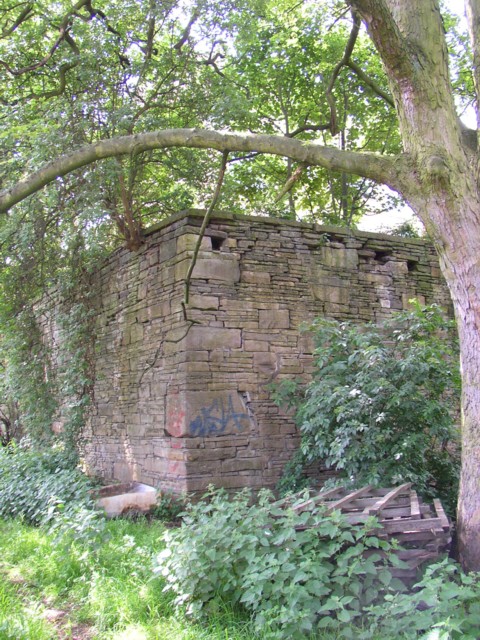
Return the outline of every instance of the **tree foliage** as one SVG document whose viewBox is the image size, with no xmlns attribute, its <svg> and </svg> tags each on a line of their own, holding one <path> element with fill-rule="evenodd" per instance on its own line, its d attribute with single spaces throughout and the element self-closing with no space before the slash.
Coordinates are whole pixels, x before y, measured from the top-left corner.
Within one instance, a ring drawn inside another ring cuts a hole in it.
<svg viewBox="0 0 480 640">
<path fill-rule="evenodd" d="M 139 1 L 93 2 L 80 0 L 73 8 L 69 2 L 56 2 L 54 12 L 47 9 L 49 3 L 22 3 L 4 11 L 4 36 L 0 41 L 0 61 L 3 167 L 11 182 L 23 171 L 67 150 L 96 140 L 160 129 L 206 126 L 234 128 L 313 140 L 320 134 L 324 143 L 338 144 L 342 148 L 398 152 L 399 141 L 393 108 L 372 89 L 385 85 L 385 75 L 368 39 L 360 32 L 354 55 L 338 69 L 350 28 L 350 20 L 335 5 L 254 0 L 231 3 Z M 54 184 L 42 198 L 50 219 L 57 209 L 57 224 L 63 224 L 67 215 L 82 219 L 97 230 L 113 224 L 132 247 L 138 246 L 140 229 L 168 213 L 205 202 L 211 173 L 209 158 L 187 150 L 174 154 L 153 152 L 129 155 L 103 164 L 100 176 L 92 169 L 81 170 Z M 232 159 L 224 191 L 225 204 L 235 210 L 294 216 L 298 210 L 319 219 L 350 224 L 357 220 L 376 188 L 370 180 L 349 177 L 345 172 L 330 174 L 300 167 L 290 160 L 255 157 Z M 277 201 L 282 185 L 298 170 L 300 175 L 298 186 L 287 198 Z M 355 65 L 368 75 L 371 85 L 366 85 L 347 64 Z M 42 202 L 31 202 L 37 219 Z M 365 124 L 370 132 L 366 138 L 362 130 Z"/>
</svg>

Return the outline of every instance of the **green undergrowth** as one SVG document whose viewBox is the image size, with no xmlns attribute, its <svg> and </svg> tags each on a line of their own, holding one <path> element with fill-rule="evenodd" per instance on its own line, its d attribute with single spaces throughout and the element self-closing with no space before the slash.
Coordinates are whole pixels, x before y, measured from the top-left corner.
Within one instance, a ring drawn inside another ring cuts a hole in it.
<svg viewBox="0 0 480 640">
<path fill-rule="evenodd" d="M 43 640 L 57 637 L 52 625 L 42 621 L 42 612 L 51 608 L 66 611 L 68 620 L 57 624 L 74 626 L 81 624 L 90 629 L 91 638 L 125 640 L 169 639 L 190 640 L 253 640 L 258 637 L 249 633 L 247 622 L 227 608 L 206 624 L 196 625 L 174 614 L 171 596 L 163 593 L 163 581 L 152 576 L 152 557 L 161 550 L 164 525 L 159 522 L 112 520 L 107 523 L 103 543 L 95 550 L 81 542 L 65 548 L 54 534 L 25 524 L 18 520 L 0 520 L 0 640 Z"/>
<path fill-rule="evenodd" d="M 27 640 L 35 638 L 37 640 L 49 640 L 55 637 L 53 628 L 47 622 L 43 620 L 39 614 L 39 604 L 33 600 L 16 584 L 15 575 L 11 575 L 12 582 L 5 580 L 3 575 L 0 580 L 0 636 L 1 640 Z"/>
<path fill-rule="evenodd" d="M 255 633 L 246 615 L 226 603 L 199 624 L 189 619 L 174 609 L 173 595 L 164 592 L 165 581 L 152 573 L 153 559 L 162 550 L 165 525 L 159 521 L 135 520 L 112 520 L 107 522 L 103 544 L 96 549 L 81 542 L 77 545 L 71 543 L 68 549 L 58 543 L 58 537 L 42 528 L 35 528 L 17 519 L 0 521 L 0 640 L 56 640 L 59 630 L 70 629 L 72 634 L 80 625 L 89 631 L 91 640 L 209 640 L 261 640 L 262 634 Z M 51 608 L 67 612 L 59 623 L 47 623 L 42 617 L 45 611 Z M 335 633 L 310 636 L 316 640 L 339 640 L 344 635 Z"/>
<path fill-rule="evenodd" d="M 174 603 L 174 595 L 165 591 L 165 580 L 152 574 L 154 559 L 164 548 L 165 525 L 159 521 L 135 520 L 113 520 L 106 523 L 102 544 L 95 548 L 83 540 L 61 544 L 55 532 L 25 524 L 18 519 L 0 520 L 0 640 L 56 640 L 60 638 L 77 638 L 97 640 L 263 640 L 269 636 L 263 629 L 256 632 L 245 612 L 220 598 L 215 599 L 216 605 L 198 622 L 182 613 Z M 445 561 L 429 568 L 414 594 L 392 593 L 384 601 L 366 607 L 363 625 L 354 626 L 347 622 L 336 630 L 320 630 L 315 634 L 301 636 L 307 640 L 338 640 L 350 637 L 377 640 L 460 640 L 472 640 L 479 637 L 477 631 L 480 626 L 480 584 L 477 574 L 463 575 L 456 566 Z M 60 610 L 65 614 L 56 622 L 46 622 L 45 613 L 48 609 Z M 189 567 L 193 575 L 199 574 L 199 567 L 192 561 Z M 265 575 L 259 575 L 256 582 L 266 588 Z M 272 574 L 271 579 L 278 582 L 279 577 Z M 223 580 L 217 579 L 219 590 Z"/>
</svg>

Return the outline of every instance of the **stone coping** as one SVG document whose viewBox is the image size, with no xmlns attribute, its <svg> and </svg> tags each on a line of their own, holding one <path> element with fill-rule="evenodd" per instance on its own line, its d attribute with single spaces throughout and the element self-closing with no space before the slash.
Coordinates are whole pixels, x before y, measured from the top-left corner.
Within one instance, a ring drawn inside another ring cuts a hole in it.
<svg viewBox="0 0 480 640">
<path fill-rule="evenodd" d="M 250 221 L 269 225 L 299 228 L 312 231 L 321 234 L 332 234 L 336 235 L 394 241 L 402 244 L 430 245 L 433 243 L 427 238 L 407 238 L 390 234 L 365 231 L 332 225 L 322 225 L 315 223 L 291 220 L 283 218 L 276 218 L 268 216 L 251 216 L 240 214 L 232 213 L 225 210 L 218 210 L 212 213 L 210 221 L 233 221 L 246 222 Z M 151 226 L 144 230 L 144 235 L 148 236 L 173 224 L 183 219 L 194 218 L 202 220 L 205 215 L 206 210 L 192 208 L 180 211 Z"/>
</svg>

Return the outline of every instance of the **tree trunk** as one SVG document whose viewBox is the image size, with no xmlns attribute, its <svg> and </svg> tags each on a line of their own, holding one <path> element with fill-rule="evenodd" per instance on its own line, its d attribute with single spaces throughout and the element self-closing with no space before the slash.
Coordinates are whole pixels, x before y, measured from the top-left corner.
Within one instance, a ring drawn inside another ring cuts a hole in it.
<svg viewBox="0 0 480 640">
<path fill-rule="evenodd" d="M 480 571 L 480 241 L 479 237 L 480 221 L 480 201 L 474 201 L 466 195 L 461 202 L 461 212 L 451 210 L 449 219 L 456 222 L 446 232 L 455 232 L 455 241 L 439 251 L 442 268 L 451 292 L 459 333 L 462 377 L 462 465 L 457 520 L 459 558 L 463 567 L 470 570 Z"/>
<path fill-rule="evenodd" d="M 480 571 L 480 366 L 479 362 L 480 346 L 480 332 L 478 324 L 478 301 L 476 312 L 470 308 L 462 309 L 457 305 L 456 313 L 460 328 L 462 372 L 462 462 L 461 479 L 457 515 L 458 545 L 459 559 L 464 569 Z M 476 318 L 476 326 L 472 321 L 472 316 Z M 465 320 L 465 326 L 461 326 Z"/>
<path fill-rule="evenodd" d="M 480 571 L 480 233 L 480 199 L 467 187 L 462 194 L 458 191 L 455 199 L 434 198 L 423 204 L 423 210 L 418 211 L 419 215 L 427 221 L 430 226 L 435 225 L 435 242 L 442 271 L 450 290 L 459 332 L 462 381 L 462 424 L 461 428 L 462 456 L 461 478 L 457 516 L 458 546 L 459 559 L 464 569 Z M 471 185 L 475 184 L 475 178 L 470 173 Z"/>
<path fill-rule="evenodd" d="M 477 179 L 478 155 L 464 145 L 452 95 L 448 66 L 448 56 L 441 17 L 437 0 L 351 0 L 353 7 L 360 13 L 383 61 L 395 101 L 404 148 L 413 160 L 414 170 L 403 173 L 401 192 L 424 223 L 437 249 L 441 268 L 451 293 L 459 331 L 462 375 L 462 466 L 458 518 L 459 555 L 465 569 L 480 570 L 480 204 Z"/>
</svg>

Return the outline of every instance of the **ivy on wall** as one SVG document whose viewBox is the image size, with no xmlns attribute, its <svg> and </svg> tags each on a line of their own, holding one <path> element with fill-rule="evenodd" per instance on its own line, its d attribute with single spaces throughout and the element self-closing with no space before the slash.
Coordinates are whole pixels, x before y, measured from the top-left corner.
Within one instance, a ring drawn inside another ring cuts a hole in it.
<svg viewBox="0 0 480 640">
<path fill-rule="evenodd" d="M 27 437 L 35 446 L 46 446 L 58 440 L 68 451 L 77 452 L 91 399 L 93 384 L 94 322 L 95 318 L 90 276 L 102 252 L 86 248 L 81 236 L 75 236 L 65 248 L 65 254 L 56 266 L 55 273 L 47 279 L 40 277 L 39 264 L 35 265 L 35 277 L 29 282 L 25 282 L 23 260 L 12 261 L 1 280 L 0 325 L 0 406 L 11 427 L 8 436 L 4 427 L 2 435 L 5 443 L 11 438 Z"/>
</svg>

